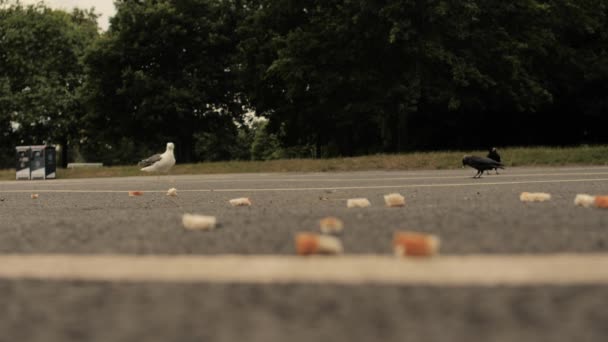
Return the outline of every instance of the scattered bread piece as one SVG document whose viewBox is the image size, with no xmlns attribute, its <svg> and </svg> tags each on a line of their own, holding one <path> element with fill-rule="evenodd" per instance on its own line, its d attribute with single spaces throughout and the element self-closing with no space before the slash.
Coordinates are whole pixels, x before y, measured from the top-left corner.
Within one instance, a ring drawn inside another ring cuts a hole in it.
<svg viewBox="0 0 608 342">
<path fill-rule="evenodd" d="M 237 198 L 229 200 L 229 203 L 233 206 L 251 206 L 251 202 L 249 198 Z"/>
<path fill-rule="evenodd" d="M 320 227 L 321 232 L 325 234 L 338 234 L 342 232 L 343 228 L 343 221 L 335 217 L 327 217 L 325 218 L 324 218 L 319 221 Z"/>
<path fill-rule="evenodd" d="M 393 193 L 385 195 L 384 194 L 384 199 L 387 206 L 390 207 L 401 207 L 405 206 L 405 199 L 401 194 L 397 193 Z"/>
<path fill-rule="evenodd" d="M 197 230 L 211 230 L 215 228 L 216 224 L 216 216 L 210 216 L 191 214 L 184 214 L 182 218 L 182 223 L 186 229 Z"/>
<path fill-rule="evenodd" d="M 128 194 L 131 197 L 137 196 L 141 196 L 143 195 L 143 191 L 129 191 Z"/>
<path fill-rule="evenodd" d="M 170 188 L 167 193 L 166 195 L 168 196 L 175 197 L 177 196 L 177 189 L 175 188 Z"/>
<path fill-rule="evenodd" d="M 595 200 L 594 203 L 596 207 L 601 208 L 608 208 L 608 196 L 595 196 Z"/>
<path fill-rule="evenodd" d="M 551 195 L 548 193 L 538 193 L 522 192 L 520 196 L 520 200 L 523 202 L 540 202 L 547 201 L 551 199 Z"/>
<path fill-rule="evenodd" d="M 295 241 L 297 254 L 301 255 L 324 254 L 341 254 L 343 251 L 343 247 L 341 241 L 337 238 L 333 236 L 308 233 L 297 233 Z"/>
<path fill-rule="evenodd" d="M 347 208 L 353 208 L 360 207 L 358 208 L 368 207 L 371 205 L 370 201 L 366 198 L 353 198 L 347 200 Z"/>
<path fill-rule="evenodd" d="M 432 256 L 438 254 L 439 251 L 440 241 L 436 235 L 405 231 L 394 233 L 393 246 L 395 255 L 400 257 L 407 256 Z"/>
<path fill-rule="evenodd" d="M 40 194 L 31 194 L 31 199 L 38 199 L 39 195 Z"/>
<path fill-rule="evenodd" d="M 578 206 L 581 206 L 589 208 L 595 205 L 595 196 L 593 196 L 585 194 L 577 194 L 574 200 L 574 204 Z"/>
<path fill-rule="evenodd" d="M 587 208 L 591 207 L 604 208 L 608 208 L 608 196 L 594 196 L 586 194 L 577 194 L 574 200 L 574 204 L 578 206 L 582 206 Z"/>
</svg>

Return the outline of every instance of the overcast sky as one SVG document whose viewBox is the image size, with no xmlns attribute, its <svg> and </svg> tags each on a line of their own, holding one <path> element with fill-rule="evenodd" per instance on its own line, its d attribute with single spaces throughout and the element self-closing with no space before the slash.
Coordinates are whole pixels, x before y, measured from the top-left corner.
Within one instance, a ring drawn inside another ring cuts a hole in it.
<svg viewBox="0 0 608 342">
<path fill-rule="evenodd" d="M 43 0 L 49 7 L 71 11 L 72 8 L 77 7 L 84 9 L 89 9 L 94 7 L 96 12 L 102 16 L 98 19 L 99 25 L 103 30 L 107 30 L 109 23 L 108 21 L 110 17 L 114 15 L 115 11 L 113 0 Z M 40 0 L 21 0 L 21 3 L 26 4 L 32 4 L 40 2 Z"/>
</svg>

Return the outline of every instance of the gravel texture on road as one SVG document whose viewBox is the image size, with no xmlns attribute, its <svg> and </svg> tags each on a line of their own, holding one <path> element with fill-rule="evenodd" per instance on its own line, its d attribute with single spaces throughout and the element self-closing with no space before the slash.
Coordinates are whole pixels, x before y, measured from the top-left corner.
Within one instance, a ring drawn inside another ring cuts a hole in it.
<svg viewBox="0 0 608 342">
<path fill-rule="evenodd" d="M 0 281 L 0 329 L 2 342 L 23 341 L 39 342 L 70 341 L 181 341 L 254 342 L 285 341 L 299 342 L 318 341 L 386 342 L 421 341 L 485 341 L 506 342 L 519 341 L 542 342 L 604 341 L 608 335 L 608 310 L 604 307 L 608 299 L 608 287 L 531 287 L 463 288 L 375 286 L 279 285 L 136 284 L 17 281 Z"/>
</svg>

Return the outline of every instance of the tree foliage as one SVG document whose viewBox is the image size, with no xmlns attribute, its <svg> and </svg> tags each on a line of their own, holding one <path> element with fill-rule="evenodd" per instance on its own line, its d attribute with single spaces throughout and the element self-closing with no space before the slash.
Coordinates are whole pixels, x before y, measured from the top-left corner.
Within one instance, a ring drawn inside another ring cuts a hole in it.
<svg viewBox="0 0 608 342">
<path fill-rule="evenodd" d="M 112 19 L 110 30 L 91 49 L 86 59 L 89 70 L 86 97 L 90 109 L 82 121 L 85 127 L 83 149 L 97 152 L 114 147 L 118 137 L 127 137 L 141 147 L 134 150 L 143 153 L 144 148 L 161 149 L 167 140 L 175 142 L 178 160 L 185 162 L 195 160 L 197 140 L 212 133 L 219 144 L 226 144 L 237 131 L 223 128 L 224 124 L 230 125 L 239 120 L 243 111 L 234 77 L 232 56 L 236 43 L 232 33 L 238 19 L 238 12 L 234 11 L 230 1 L 189 0 L 179 1 L 160 0 L 156 1 L 116 1 L 117 13 Z M 216 158 L 227 158 L 229 155 L 219 154 Z M 218 128 L 217 121 L 223 123 Z"/>
<path fill-rule="evenodd" d="M 583 142 L 585 133 L 595 142 L 608 141 L 608 134 L 590 130 L 607 121 L 597 113 L 605 113 L 607 11 L 605 2 L 600 0 L 509 1 L 483 0 L 450 1 L 446 0 L 371 1 L 277 1 L 259 0 L 248 3 L 254 9 L 240 29 L 244 36 L 240 45 L 250 98 L 254 107 L 270 119 L 270 128 L 279 133 L 283 128 L 288 134 L 281 140 L 288 145 L 313 142 L 318 146 L 335 146 L 333 154 L 349 155 L 379 151 L 389 152 L 413 149 L 486 147 L 491 144 L 565 144 Z"/>
<path fill-rule="evenodd" d="M 78 91 L 84 80 L 84 68 L 81 60 L 87 47 L 97 36 L 96 15 L 91 11 L 75 10 L 71 13 L 51 9 L 42 4 L 23 6 L 17 3 L 3 1 L 0 6 L 0 122 L 2 126 L 4 145 L 12 150 L 16 144 L 60 143 L 64 145 L 77 137 L 77 126 L 75 118 L 83 112 L 78 96 Z"/>
<path fill-rule="evenodd" d="M 446 148 L 481 148 L 497 145 L 608 143 L 608 43 L 608 5 L 605 0 L 279 0 L 119 0 L 109 31 L 98 36 L 92 24 L 95 15 L 88 10 L 69 13 L 50 10 L 43 5 L 25 7 L 0 0 L 0 125 L 5 143 L 27 138 L 38 141 L 77 140 L 84 158 L 113 164 L 134 162 L 143 155 L 161 150 L 167 141 L 174 141 L 179 162 L 233 159 L 266 159 L 290 157 L 318 157 Z M 244 114 L 251 110 L 269 122 L 247 126 Z"/>
</svg>

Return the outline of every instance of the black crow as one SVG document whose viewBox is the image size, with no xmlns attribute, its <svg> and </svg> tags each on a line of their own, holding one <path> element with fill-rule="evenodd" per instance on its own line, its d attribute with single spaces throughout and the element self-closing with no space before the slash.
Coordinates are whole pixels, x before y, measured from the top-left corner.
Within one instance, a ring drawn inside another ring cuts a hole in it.
<svg viewBox="0 0 608 342">
<path fill-rule="evenodd" d="M 501 162 L 501 158 L 497 151 L 498 150 L 494 147 L 490 149 L 488 154 L 487 157 L 488 158 L 489 158 L 500 163 Z"/>
<path fill-rule="evenodd" d="M 497 151 L 498 150 L 494 147 L 490 149 L 488 154 L 487 157 L 497 162 L 501 163 L 501 158 Z M 495 168 L 496 174 L 499 174 L 497 170 L 497 168 Z M 489 174 L 489 171 L 488 172 Z"/>
<path fill-rule="evenodd" d="M 479 172 L 472 178 L 480 178 L 484 171 L 489 170 L 495 169 L 499 168 L 504 169 L 504 165 L 496 161 L 489 158 L 476 156 L 465 155 L 462 160 L 463 166 L 467 165 L 477 170 Z"/>
</svg>

